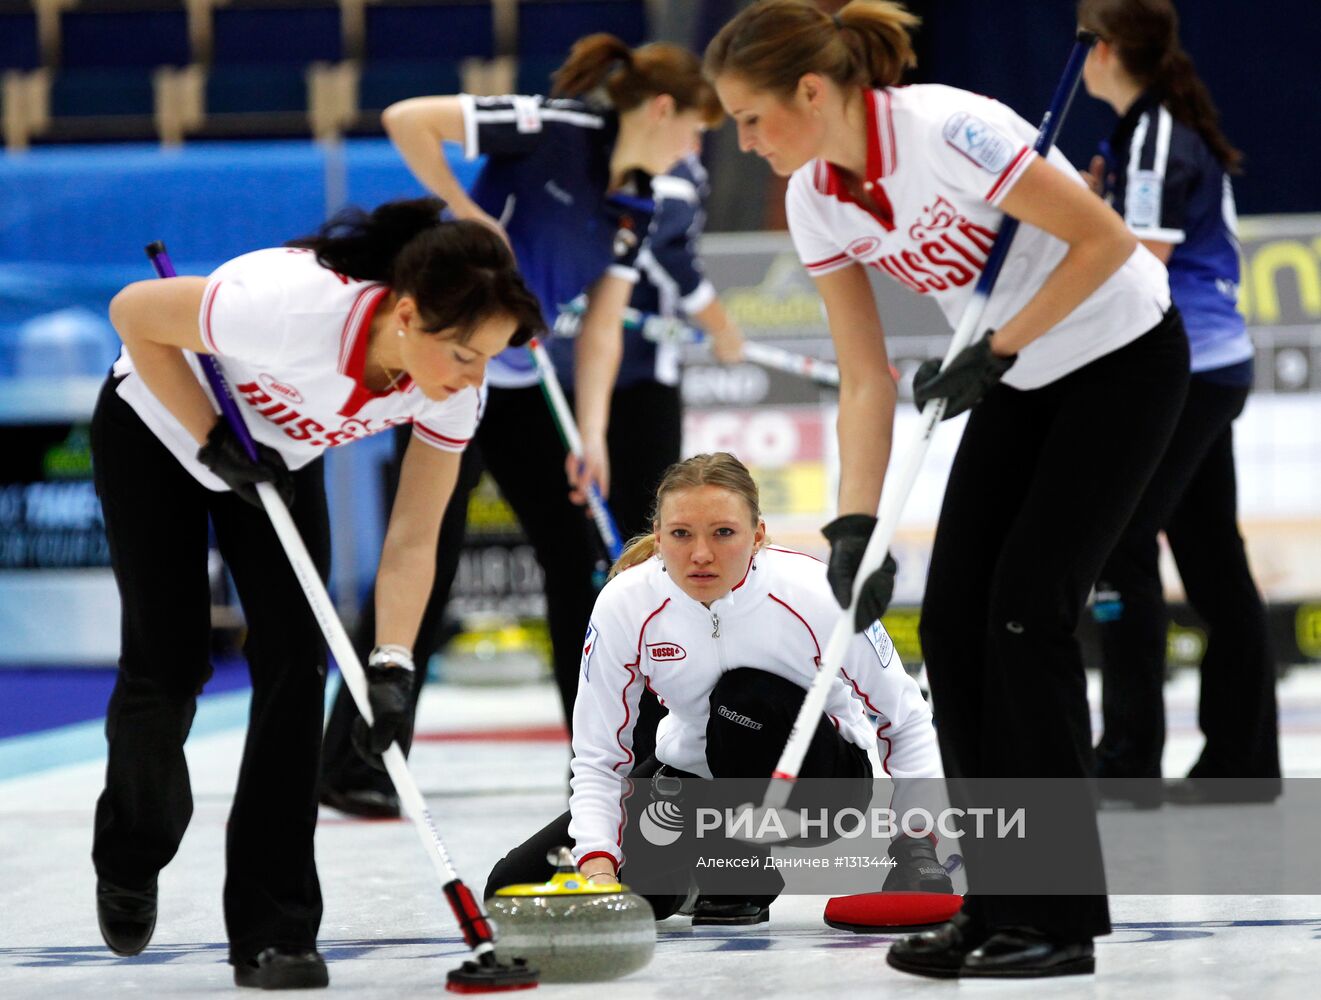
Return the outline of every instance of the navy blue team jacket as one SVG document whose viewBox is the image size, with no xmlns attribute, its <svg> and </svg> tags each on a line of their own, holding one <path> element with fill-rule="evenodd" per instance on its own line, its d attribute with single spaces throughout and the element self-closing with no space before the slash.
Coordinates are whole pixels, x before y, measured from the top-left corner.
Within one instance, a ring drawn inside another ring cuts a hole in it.
<svg viewBox="0 0 1321 1000">
<path fill-rule="evenodd" d="M 466 97 L 467 156 L 485 155 L 488 159 L 470 194 L 481 208 L 502 223 L 508 232 L 522 276 L 540 300 L 548 329 L 553 327 L 557 312 L 609 270 L 636 279 L 635 261 L 651 221 L 650 178 L 638 171 L 624 190 L 607 196 L 610 158 L 618 132 L 617 114 L 579 101 L 538 96 Z M 492 386 L 523 386 L 537 383 L 533 360 L 523 348 L 504 351 L 487 369 Z M 548 347 L 565 388 L 572 388 L 572 343 L 549 338 Z"/>
<path fill-rule="evenodd" d="M 1109 142 L 1100 146 L 1107 165 L 1106 195 L 1137 237 L 1175 244 L 1168 265 L 1172 299 L 1180 311 L 1189 336 L 1193 373 L 1215 372 L 1240 384 L 1250 383 L 1253 348 L 1236 305 L 1240 272 L 1236 213 L 1231 185 L 1227 174 L 1197 130 L 1174 119 L 1155 91 L 1141 95 L 1120 121 Z"/>
<path fill-rule="evenodd" d="M 647 238 L 637 259 L 639 278 L 629 306 L 642 314 L 669 317 L 689 317 L 705 308 L 717 296 L 714 288 L 704 276 L 696 246 L 705 224 L 705 201 L 709 192 L 707 175 L 696 153 L 679 162 L 669 173 L 653 178 L 652 187 L 656 209 Z M 652 381 L 676 386 L 680 377 L 677 348 L 644 340 L 639 329 L 628 329 L 625 336 L 625 353 L 617 384 L 621 387 Z"/>
</svg>

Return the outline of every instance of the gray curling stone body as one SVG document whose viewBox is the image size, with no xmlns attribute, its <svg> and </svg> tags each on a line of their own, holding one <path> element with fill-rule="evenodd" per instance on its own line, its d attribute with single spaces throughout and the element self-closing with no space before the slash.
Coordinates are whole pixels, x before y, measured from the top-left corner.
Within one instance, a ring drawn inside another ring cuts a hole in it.
<svg viewBox="0 0 1321 1000">
<path fill-rule="evenodd" d="M 546 895 L 499 895 L 487 901 L 488 914 L 496 924 L 496 954 L 499 959 L 523 958 L 539 969 L 544 982 L 589 982 L 615 979 L 642 968 L 652 960 L 656 944 L 655 917 L 650 905 L 642 898 L 627 892 L 578 892 L 559 890 Z"/>
</svg>

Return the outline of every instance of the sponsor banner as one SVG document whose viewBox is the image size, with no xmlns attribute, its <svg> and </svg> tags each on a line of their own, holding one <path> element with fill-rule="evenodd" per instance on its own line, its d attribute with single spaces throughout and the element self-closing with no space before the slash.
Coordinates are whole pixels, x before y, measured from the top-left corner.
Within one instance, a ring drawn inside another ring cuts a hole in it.
<svg viewBox="0 0 1321 1000">
<path fill-rule="evenodd" d="M 1252 217 L 1241 220 L 1242 272 L 1238 299 L 1257 348 L 1257 390 L 1265 392 L 1290 393 L 1321 391 L 1321 215 Z M 834 356 L 820 300 L 786 233 L 710 235 L 701 242 L 708 276 L 720 291 L 720 299 L 750 338 L 772 340 L 787 348 L 827 359 Z M 891 360 L 901 372 L 901 392 L 907 399 L 909 375 L 919 362 L 942 353 L 951 330 L 936 305 L 869 268 L 868 273 L 884 323 Z M 753 373 L 711 375 L 712 362 L 702 350 L 690 348 L 684 385 L 685 399 L 693 405 L 773 403 L 799 403 L 819 398 L 820 390 L 804 380 L 776 373 L 759 380 Z"/>
<path fill-rule="evenodd" d="M 109 554 L 101 508 L 93 484 L 88 425 L 76 424 L 29 425 L 5 428 L 6 460 L 0 471 L 0 569 L 70 569 L 109 566 Z"/>
</svg>

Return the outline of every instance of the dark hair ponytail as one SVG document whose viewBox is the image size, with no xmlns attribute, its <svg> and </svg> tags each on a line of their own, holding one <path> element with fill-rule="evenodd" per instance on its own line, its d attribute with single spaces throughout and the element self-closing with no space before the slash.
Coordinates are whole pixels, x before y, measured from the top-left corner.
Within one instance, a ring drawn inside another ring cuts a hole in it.
<svg viewBox="0 0 1321 1000">
<path fill-rule="evenodd" d="M 1218 111 L 1205 85 L 1197 73 L 1191 57 L 1180 47 L 1169 53 L 1158 70 L 1154 83 L 1161 91 L 1172 116 L 1196 129 L 1224 169 L 1232 174 L 1241 171 L 1242 153 L 1230 143 L 1220 127 Z"/>
<path fill-rule="evenodd" d="M 1077 13 L 1080 25 L 1095 32 L 1116 50 L 1126 72 L 1144 87 L 1158 91 L 1172 117 L 1197 131 L 1222 167 L 1231 174 L 1239 172 L 1243 155 L 1229 141 L 1220 128 L 1218 111 L 1191 58 L 1181 46 L 1178 31 L 1178 15 L 1170 0 L 1079 0 Z"/>
<path fill-rule="evenodd" d="M 727 72 L 746 81 L 751 87 L 787 97 L 793 94 L 804 74 L 818 73 L 842 87 L 885 87 L 899 83 L 905 71 L 917 63 L 910 35 L 921 19 L 893 0 L 853 0 L 832 17 L 808 0 L 764 0 L 747 7 L 721 29 L 705 51 L 705 70 L 712 80 Z"/>
<path fill-rule="evenodd" d="M 520 276 L 513 255 L 501 237 L 486 225 L 468 220 L 441 221 L 440 214 L 446 204 L 438 197 L 388 202 L 368 213 L 353 206 L 340 211 L 311 236 L 289 241 L 286 246 L 312 249 L 320 265 L 350 278 L 387 284 L 396 293 L 414 298 L 425 330 L 433 332 L 455 328 L 459 341 L 466 341 L 480 323 L 503 315 L 513 319 L 518 326 L 510 346 L 522 346 L 544 325 L 540 305 Z"/>
<path fill-rule="evenodd" d="M 286 246 L 313 249 L 321 266 L 358 280 L 391 283 L 393 262 L 405 245 L 420 233 L 440 225 L 440 214 L 446 203 L 437 197 L 387 202 L 369 213 L 355 206 L 347 206 L 322 225 L 315 234 L 289 241 Z"/>
<path fill-rule="evenodd" d="M 713 126 L 721 122 L 723 111 L 713 87 L 703 76 L 701 62 L 695 54 L 682 47 L 666 43 L 653 43 L 634 49 L 610 33 L 596 33 L 579 39 L 572 47 L 564 64 L 552 74 L 552 95 L 582 98 L 601 88 L 615 111 L 626 112 L 661 94 L 671 95 L 679 111 L 697 110 L 705 124 Z"/>
</svg>

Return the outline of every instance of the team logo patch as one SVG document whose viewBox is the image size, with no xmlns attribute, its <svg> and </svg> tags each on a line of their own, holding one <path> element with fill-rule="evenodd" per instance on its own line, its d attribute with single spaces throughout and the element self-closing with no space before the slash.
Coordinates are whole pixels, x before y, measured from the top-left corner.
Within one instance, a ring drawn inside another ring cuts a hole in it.
<svg viewBox="0 0 1321 1000">
<path fill-rule="evenodd" d="M 279 380 L 268 374 L 263 373 L 258 376 L 261 382 L 269 391 L 294 403 L 302 403 L 303 399 L 298 390 L 293 386 Z"/>
<path fill-rule="evenodd" d="M 594 624 L 590 621 L 584 638 L 581 665 L 581 672 L 585 681 L 590 681 L 590 663 L 597 644 L 598 632 Z"/>
<path fill-rule="evenodd" d="M 883 669 L 888 667 L 892 660 L 894 652 L 893 641 L 879 621 L 874 621 L 866 631 L 865 635 L 875 651 Z"/>
<path fill-rule="evenodd" d="M 964 218 L 944 196 L 938 196 L 933 205 L 923 207 L 923 212 L 909 230 L 910 238 L 918 242 L 926 241 L 937 237 L 944 231 L 955 225 Z"/>
<path fill-rule="evenodd" d="M 654 661 L 676 661 L 686 658 L 686 652 L 683 647 L 675 643 L 668 642 L 648 643 L 647 646 L 649 657 Z"/>
<path fill-rule="evenodd" d="M 994 174 L 1000 174 L 1010 163 L 1016 148 L 1004 135 L 979 118 L 964 112 L 958 112 L 947 121 L 942 132 L 944 138 L 953 147 L 983 169 Z"/>
<path fill-rule="evenodd" d="M 516 128 L 519 133 L 536 133 L 542 131 L 542 121 L 539 111 L 539 103 L 535 98 L 525 95 L 516 95 L 512 99 Z"/>
<path fill-rule="evenodd" d="M 1162 190 L 1161 178 L 1156 172 L 1147 170 L 1138 170 L 1131 176 L 1126 196 L 1126 208 L 1129 226 L 1138 229 L 1159 227 Z"/>
<path fill-rule="evenodd" d="M 849 256 L 860 259 L 868 257 L 880 247 L 881 242 L 878 238 L 871 236 L 865 236 L 854 240 L 846 247 L 846 252 Z"/>
</svg>

